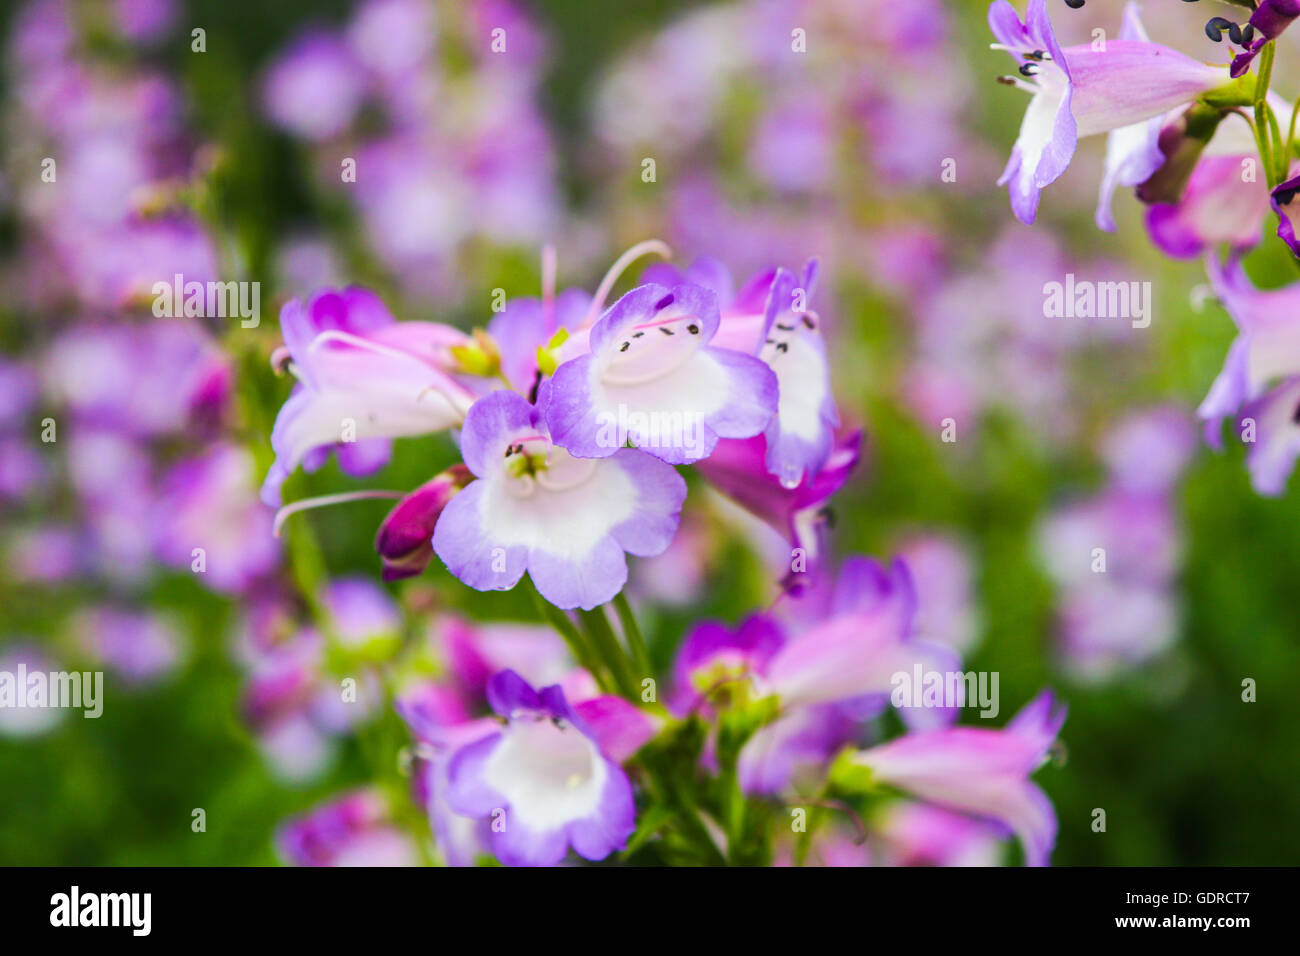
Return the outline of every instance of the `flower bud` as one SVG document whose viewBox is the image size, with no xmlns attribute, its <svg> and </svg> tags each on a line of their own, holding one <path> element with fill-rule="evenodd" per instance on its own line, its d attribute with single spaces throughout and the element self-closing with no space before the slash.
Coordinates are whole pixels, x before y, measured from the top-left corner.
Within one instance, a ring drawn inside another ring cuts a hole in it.
<svg viewBox="0 0 1300 956">
<path fill-rule="evenodd" d="M 381 524 L 376 537 L 375 546 L 383 562 L 383 580 L 392 581 L 421 574 L 433 555 L 431 540 L 434 528 L 443 509 L 455 494 L 474 478 L 464 465 L 458 464 L 436 476 L 399 501 Z"/>
</svg>

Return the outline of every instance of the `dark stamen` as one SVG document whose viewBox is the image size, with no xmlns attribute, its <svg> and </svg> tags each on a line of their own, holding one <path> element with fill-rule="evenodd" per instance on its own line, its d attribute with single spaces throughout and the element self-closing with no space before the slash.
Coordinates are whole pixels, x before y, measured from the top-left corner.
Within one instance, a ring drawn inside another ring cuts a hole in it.
<svg viewBox="0 0 1300 956">
<path fill-rule="evenodd" d="M 645 333 L 643 332 L 637 332 L 631 337 L 634 338 L 638 338 L 643 337 Z"/>
<path fill-rule="evenodd" d="M 699 334 L 700 329 L 698 325 L 694 323 L 687 326 L 689 334 Z"/>
<path fill-rule="evenodd" d="M 781 342 L 776 344 L 777 351 L 784 353 L 788 352 L 789 347 L 788 344 L 789 343 Z"/>
<path fill-rule="evenodd" d="M 1039 67 L 1033 63 L 1024 63 L 1018 68 L 1022 76 L 1031 77 L 1035 75 L 1039 72 Z"/>
<path fill-rule="evenodd" d="M 810 329 L 815 329 L 816 327 L 814 321 L 806 314 L 802 316 L 802 320 L 805 326 Z"/>
<path fill-rule="evenodd" d="M 786 324 L 777 323 L 776 326 L 779 330 L 784 331 L 794 331 L 795 326 Z"/>
<path fill-rule="evenodd" d="M 1064 0 L 1067 6 L 1072 9 L 1079 9 L 1083 7 L 1085 0 Z"/>
<path fill-rule="evenodd" d="M 1241 28 L 1237 23 L 1233 22 L 1228 28 L 1230 42 L 1235 45 L 1241 45 L 1243 40 L 1243 34 Z"/>
<path fill-rule="evenodd" d="M 997 82 L 1003 85 L 1014 86 L 1016 82 L 1013 77 L 1003 75 L 995 78 Z"/>
<path fill-rule="evenodd" d="M 654 310 L 658 311 L 664 308 L 670 304 L 676 299 L 673 293 L 668 293 L 654 305 Z"/>
<path fill-rule="evenodd" d="M 1255 29 L 1253 24 L 1249 23 L 1242 30 L 1240 45 L 1245 46 L 1249 46 L 1252 42 L 1254 38 Z"/>
<path fill-rule="evenodd" d="M 671 336 L 671 335 L 675 334 L 672 330 L 664 326 L 660 326 L 659 329 L 663 334 Z"/>
<path fill-rule="evenodd" d="M 1223 17 L 1213 17 L 1206 23 L 1205 32 L 1208 38 L 1215 42 L 1222 42 L 1222 32 L 1234 26 L 1233 22 Z"/>
<path fill-rule="evenodd" d="M 626 352 L 630 346 L 630 342 L 623 342 L 619 350 L 621 352 Z"/>
</svg>

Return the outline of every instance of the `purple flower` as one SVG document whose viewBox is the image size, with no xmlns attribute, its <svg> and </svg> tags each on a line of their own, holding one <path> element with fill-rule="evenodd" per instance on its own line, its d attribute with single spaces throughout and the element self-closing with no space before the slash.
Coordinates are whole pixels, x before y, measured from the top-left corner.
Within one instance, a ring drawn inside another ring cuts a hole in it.
<svg viewBox="0 0 1300 956">
<path fill-rule="evenodd" d="M 972 560 L 967 548 L 954 538 L 932 533 L 911 538 L 899 548 L 898 553 L 909 569 L 917 594 L 916 633 L 923 640 L 964 652 L 973 644 L 979 632 L 979 617 L 975 605 Z"/>
<path fill-rule="evenodd" d="M 586 673 L 577 670 L 564 645 L 556 641 L 554 632 L 549 626 L 498 622 L 473 622 L 447 616 L 439 618 L 436 630 L 436 646 L 457 686 L 474 698 L 482 698 L 492 675 L 502 670 L 513 670 L 535 685 L 562 684 L 567 695 L 579 700 L 595 695 L 595 686 Z"/>
<path fill-rule="evenodd" d="M 178 462 L 163 478 L 154 518 L 153 546 L 160 561 L 195 572 L 203 584 L 222 592 L 241 592 L 272 570 L 278 561 L 279 547 L 271 532 L 273 522 L 268 512 L 258 504 L 253 488 L 254 464 L 250 455 L 238 446 L 215 444 L 203 455 Z"/>
<path fill-rule="evenodd" d="M 511 589 L 526 571 L 543 597 L 560 608 L 591 608 L 615 597 L 627 579 L 626 553 L 648 558 L 664 551 L 675 533 L 686 491 L 685 483 L 672 467 L 636 449 L 620 448 L 607 458 L 576 458 L 550 440 L 537 409 L 517 394 L 502 389 L 476 401 L 466 417 L 460 443 L 465 464 L 477 478 L 451 500 L 440 517 L 433 536 L 434 551 L 461 581 L 479 590 Z"/>
<path fill-rule="evenodd" d="M 321 466 L 332 450 L 338 449 L 341 467 L 354 474 L 367 474 L 386 463 L 389 453 L 388 439 L 436 432 L 459 423 L 473 395 L 449 374 L 457 366 L 449 349 L 468 341 L 468 337 L 451 327 L 425 322 L 396 322 L 375 294 L 356 286 L 340 291 L 325 290 L 304 303 L 294 298 L 283 307 L 280 319 L 286 346 L 276 357 L 286 360 L 299 381 L 278 415 L 270 438 L 277 457 L 263 485 L 262 500 L 273 505 L 279 504 L 281 484 L 300 463 L 310 471 Z"/>
<path fill-rule="evenodd" d="M 342 644 L 348 647 L 359 648 L 372 641 L 396 637 L 401 631 L 401 613 L 394 599 L 368 577 L 354 576 L 338 578 L 329 582 L 321 597 L 322 605 L 329 615 L 336 635 Z"/>
<path fill-rule="evenodd" d="M 777 621 L 763 615 L 753 615 L 734 630 L 719 622 L 707 621 L 696 625 L 686 637 L 676 655 L 673 673 L 673 689 L 669 707 L 679 715 L 685 715 L 697 708 L 710 704 L 710 696 L 725 688 L 726 683 L 748 681 L 764 672 L 770 659 L 786 642 L 786 637 Z"/>
<path fill-rule="evenodd" d="M 952 670 L 956 664 L 955 655 L 943 648 L 913 639 L 916 604 L 915 590 L 905 563 L 896 559 L 888 569 L 870 558 L 856 557 L 846 561 L 829 599 L 811 592 L 801 597 L 800 603 L 821 605 L 815 612 L 825 615 L 771 658 L 762 676 L 762 689 L 779 697 L 784 708 L 840 701 L 861 696 L 890 692 L 893 674 L 912 671 L 917 663 L 927 670 Z"/>
<path fill-rule="evenodd" d="M 535 690 L 513 671 L 497 673 L 488 686 L 488 697 L 494 711 L 506 720 L 504 727 L 460 748 L 451 759 L 447 770 L 448 802 L 459 815 L 492 819 L 491 846 L 497 858 L 508 865 L 546 866 L 561 863 L 570 848 L 586 859 L 599 860 L 624 847 L 635 828 L 635 808 L 631 784 L 620 766 L 607 755 L 584 720 L 570 707 L 558 685 Z"/>
<path fill-rule="evenodd" d="M 144 685 L 161 679 L 177 668 L 181 655 L 180 638 L 171 623 L 165 619 L 154 615 L 106 607 L 90 609 L 77 618 L 77 629 L 84 644 L 96 660 L 103 662 L 116 671 L 129 683 Z"/>
<path fill-rule="evenodd" d="M 1004 834 L 1003 829 L 932 805 L 901 800 L 887 809 L 880 825 L 880 833 L 884 848 L 881 863 L 888 866 L 912 866 L 988 867 L 999 865 Z"/>
<path fill-rule="evenodd" d="M 767 438 L 720 441 L 711 456 L 695 465 L 697 469 L 709 483 L 784 536 L 792 548 L 801 549 L 805 557 L 816 560 L 821 554 L 821 530 L 827 519 L 827 503 L 845 483 L 857 464 L 861 454 L 862 432 L 856 431 L 840 438 L 815 477 L 806 476 L 794 487 L 786 486 L 768 471 Z M 782 556 L 785 563 L 791 556 Z"/>
<path fill-rule="evenodd" d="M 314 29 L 297 39 L 275 62 L 268 73 L 264 85 L 265 110 L 275 124 L 302 138 L 315 141 L 327 140 L 341 133 L 351 122 L 361 103 L 364 93 L 364 75 L 345 43 L 333 34 Z"/>
<path fill-rule="evenodd" d="M 1009 184 L 1012 209 L 1021 222 L 1033 223 L 1041 189 L 1056 180 L 1070 164 L 1079 138 L 1133 125 L 1196 99 L 1200 94 L 1222 83 L 1221 72 L 1167 47 L 1139 40 L 1121 39 L 1109 42 L 1099 49 L 1084 44 L 1063 50 L 1057 42 L 1048 19 L 1046 0 L 1030 0 L 1023 25 L 1008 0 L 996 0 L 989 8 L 988 23 L 1000 47 L 1016 58 L 1020 74 L 1005 81 L 1032 95 L 1013 152 L 998 183 Z"/>
<path fill-rule="evenodd" d="M 716 294 L 721 312 L 718 332 L 712 344 L 756 355 L 775 372 L 778 386 L 778 408 L 765 430 L 767 469 L 789 488 L 797 487 L 804 476 L 817 476 L 830 455 L 839 418 L 831 391 L 830 374 L 819 316 L 809 307 L 816 288 L 819 267 L 817 259 L 808 260 L 800 276 L 781 267 L 757 273 L 735 294 L 730 273 L 718 260 L 701 258 L 684 272 L 664 263 L 649 267 L 641 280 L 664 285 L 686 282 L 703 286 Z"/>
<path fill-rule="evenodd" d="M 778 388 L 775 374 L 758 357 L 711 345 L 720 320 L 716 294 L 695 284 L 665 287 L 651 283 L 632 290 L 607 310 L 591 329 L 588 353 L 560 364 L 552 378 L 545 418 L 556 444 L 583 458 L 606 458 L 622 450 L 628 441 L 668 463 L 692 463 L 710 455 L 720 438 L 746 438 L 764 431 L 777 410 Z"/>
<path fill-rule="evenodd" d="M 1257 244 L 1268 209 L 1264 185 L 1259 183 L 1243 181 L 1241 163 L 1251 155 L 1207 155 L 1197 162 L 1179 202 L 1153 204 L 1146 212 L 1146 226 L 1153 242 L 1167 255 L 1174 258 L 1193 259 L 1220 242 L 1229 244 L 1234 250 L 1246 250 Z"/>
<path fill-rule="evenodd" d="M 1233 59 L 1230 70 L 1231 77 L 1236 78 L 1245 74 L 1256 56 L 1261 51 L 1265 44 L 1279 36 L 1300 14 L 1300 0 L 1260 0 L 1249 20 L 1249 25 L 1254 27 L 1255 37 L 1245 49 Z"/>
<path fill-rule="evenodd" d="M 1213 290 L 1238 328 L 1238 335 L 1227 353 L 1223 367 L 1197 411 L 1198 416 L 1206 422 L 1206 438 L 1216 449 L 1222 445 L 1222 420 L 1236 414 L 1243 404 L 1260 398 L 1271 383 L 1285 377 L 1300 374 L 1300 282 L 1269 291 L 1256 289 L 1242 267 L 1238 257 L 1234 256 L 1221 264 L 1214 258 L 1207 259 L 1207 268 Z"/>
<path fill-rule="evenodd" d="M 383 562 L 383 580 L 392 581 L 420 574 L 433 557 L 432 536 L 442 511 L 453 496 L 471 480 L 472 476 L 463 465 L 455 465 L 414 490 L 397 504 L 381 523 L 375 541 L 375 548 Z"/>
<path fill-rule="evenodd" d="M 499 347 L 502 371 L 514 389 L 526 394 L 538 379 L 538 348 L 545 346 L 559 329 L 574 330 L 579 328 L 590 307 L 592 297 L 581 289 L 567 289 L 554 298 L 553 302 L 523 297 L 510 299 L 503 311 L 494 315 L 486 330 Z"/>
<path fill-rule="evenodd" d="M 1027 866 L 1046 866 L 1056 838 L 1057 821 L 1050 800 L 1028 777 L 1043 763 L 1064 722 L 1066 709 L 1057 706 L 1051 691 L 1043 691 L 1000 731 L 973 727 L 958 727 L 914 733 L 851 755 L 848 763 L 870 769 L 872 781 L 898 787 L 927 802 L 1002 824 L 1015 833 L 1023 846 Z"/>
<path fill-rule="evenodd" d="M 1096 215 L 1096 226 L 1105 231 L 1114 232 L 1116 228 L 1111 208 L 1113 192 L 1116 186 L 1136 186 L 1147 180 L 1163 164 L 1165 157 L 1158 142 L 1165 117 L 1157 117 L 1113 130 L 1108 134 L 1104 169 Z M 1137 4 L 1130 2 L 1125 6 L 1119 40 L 1147 42 L 1148 37 L 1139 15 Z"/>
<path fill-rule="evenodd" d="M 1296 255 L 1300 257 L 1300 239 L 1297 238 L 1295 224 L 1291 218 L 1291 205 L 1300 189 L 1300 175 L 1296 175 L 1273 188 L 1270 197 L 1270 206 L 1280 219 L 1277 234 L 1292 250 Z"/>
<path fill-rule="evenodd" d="M 362 790 L 350 793 L 283 825 L 276 834 L 276 845 L 282 857 L 291 864 L 301 866 L 412 866 L 418 864 L 418 852 L 410 838 L 388 822 L 388 813 L 383 796 L 376 791 Z"/>
<path fill-rule="evenodd" d="M 816 283 L 818 261 L 810 259 L 800 277 L 784 269 L 777 269 L 768 294 L 763 341 L 757 354 L 775 371 L 779 390 L 778 409 L 764 433 L 767 445 L 766 466 L 787 489 L 797 488 L 804 479 L 818 476 L 831 454 L 839 418 L 830 386 L 830 371 L 818 316 L 809 307 Z"/>
<path fill-rule="evenodd" d="M 1239 433 L 1245 434 L 1250 424 L 1254 426 L 1254 440 L 1247 457 L 1252 484 L 1256 491 L 1263 495 L 1278 496 L 1285 492 L 1288 480 L 1300 453 L 1300 374 L 1286 379 L 1274 388 L 1244 406 L 1238 420 Z"/>
</svg>

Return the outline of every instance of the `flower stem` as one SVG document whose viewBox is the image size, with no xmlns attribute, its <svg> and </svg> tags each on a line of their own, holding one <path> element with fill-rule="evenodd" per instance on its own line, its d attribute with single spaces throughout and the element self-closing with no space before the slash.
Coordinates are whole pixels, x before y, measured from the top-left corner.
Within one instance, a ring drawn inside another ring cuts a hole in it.
<svg viewBox="0 0 1300 956">
<path fill-rule="evenodd" d="M 546 601 L 529 580 L 526 585 L 533 597 L 541 615 L 562 637 L 577 662 L 592 675 L 603 692 L 612 693 L 614 689 L 602 669 L 597 666 L 597 662 L 581 632 L 565 612 Z"/>
<path fill-rule="evenodd" d="M 603 606 L 590 611 L 579 611 L 579 615 L 596 655 L 606 667 L 614 685 L 622 696 L 634 701 L 638 699 L 638 684 L 628 657 L 613 631 Z"/>
<path fill-rule="evenodd" d="M 613 600 L 614 606 L 632 654 L 636 667 L 640 669 L 643 678 L 653 676 L 652 668 L 644 638 L 626 596 L 625 592 L 620 591 Z"/>
</svg>

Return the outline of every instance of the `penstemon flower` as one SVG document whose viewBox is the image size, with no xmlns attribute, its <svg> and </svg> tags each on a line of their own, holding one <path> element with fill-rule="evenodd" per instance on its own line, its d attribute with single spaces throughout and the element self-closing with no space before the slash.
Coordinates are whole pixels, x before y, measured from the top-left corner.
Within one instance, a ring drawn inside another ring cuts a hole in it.
<svg viewBox="0 0 1300 956">
<path fill-rule="evenodd" d="M 1019 75 L 1002 78 L 1005 83 L 1032 94 L 1011 156 L 998 182 L 1009 186 L 1012 210 L 1026 224 L 1034 222 L 1041 189 L 1058 179 L 1068 167 L 1080 138 L 1130 126 L 1190 102 L 1225 82 L 1222 72 L 1167 47 L 1137 39 L 1120 39 L 1100 45 L 1059 47 L 1047 13 L 1047 0 L 1030 0 L 1023 24 L 1008 0 L 997 0 L 989 7 L 988 24 L 997 41 L 995 46 L 1016 58 Z"/>
<path fill-rule="evenodd" d="M 1248 23 L 1253 30 L 1254 38 L 1247 42 L 1244 51 L 1233 59 L 1230 70 L 1230 75 L 1235 78 L 1243 75 L 1249 70 L 1251 64 L 1267 43 L 1275 39 L 1300 15 L 1300 0 L 1261 0 L 1254 9 Z"/>
<path fill-rule="evenodd" d="M 494 676 L 486 691 L 493 710 L 507 721 L 504 727 L 458 749 L 447 767 L 448 804 L 463 816 L 495 818 L 498 825 L 491 827 L 491 845 L 498 858 L 509 865 L 553 865 L 561 861 L 570 847 L 585 859 L 599 860 L 624 847 L 635 827 L 635 808 L 631 784 L 620 766 L 602 748 L 595 733 L 568 702 L 558 684 L 536 690 L 514 672 L 506 670 Z"/>
<path fill-rule="evenodd" d="M 512 588 L 527 571 L 541 595 L 557 607 L 590 609 L 615 597 L 628 578 L 624 553 L 647 557 L 663 552 L 675 532 L 686 493 L 685 483 L 672 467 L 637 449 L 619 448 L 608 458 L 577 458 L 552 441 L 537 409 L 516 393 L 502 390 L 476 401 L 466 418 L 460 444 L 466 466 L 476 477 L 444 507 L 432 537 L 434 551 L 463 583 L 481 590 Z"/>
<path fill-rule="evenodd" d="M 1049 799 L 1028 777 L 1043 764 L 1065 720 L 1065 708 L 1057 705 L 1050 691 L 1036 697 L 1000 731 L 966 727 L 959 727 L 916 733 L 864 750 L 844 755 L 836 769 L 851 788 L 862 778 L 856 771 L 866 769 L 866 780 L 896 786 L 923 800 L 1000 823 L 1016 834 L 1024 850 L 1027 865 L 1046 866 L 1056 837 L 1057 821 Z"/>
<path fill-rule="evenodd" d="M 277 458 L 263 485 L 263 500 L 278 505 L 282 482 L 300 465 L 313 471 L 336 449 L 345 472 L 367 474 L 382 466 L 389 456 L 389 438 L 433 433 L 461 423 L 474 395 L 452 375 L 460 367 L 451 350 L 469 343 L 470 338 L 452 327 L 422 322 L 397 322 L 373 293 L 355 286 L 338 292 L 327 290 L 304 302 L 290 300 L 280 314 L 284 344 L 272 361 L 285 364 L 299 381 L 276 419 L 271 439 Z"/>
<path fill-rule="evenodd" d="M 587 353 L 565 361 L 556 369 L 546 403 L 546 422 L 557 444 L 575 455 L 592 459 L 612 455 L 629 441 L 666 462 L 683 465 L 708 457 L 720 438 L 745 438 L 762 432 L 777 410 L 777 381 L 771 369 L 756 357 L 710 344 L 718 330 L 720 318 L 716 294 L 700 286 L 680 285 L 671 288 L 649 283 L 627 293 L 594 324 L 587 337 Z M 581 347 L 581 338 L 573 338 L 573 347 Z"/>
</svg>

